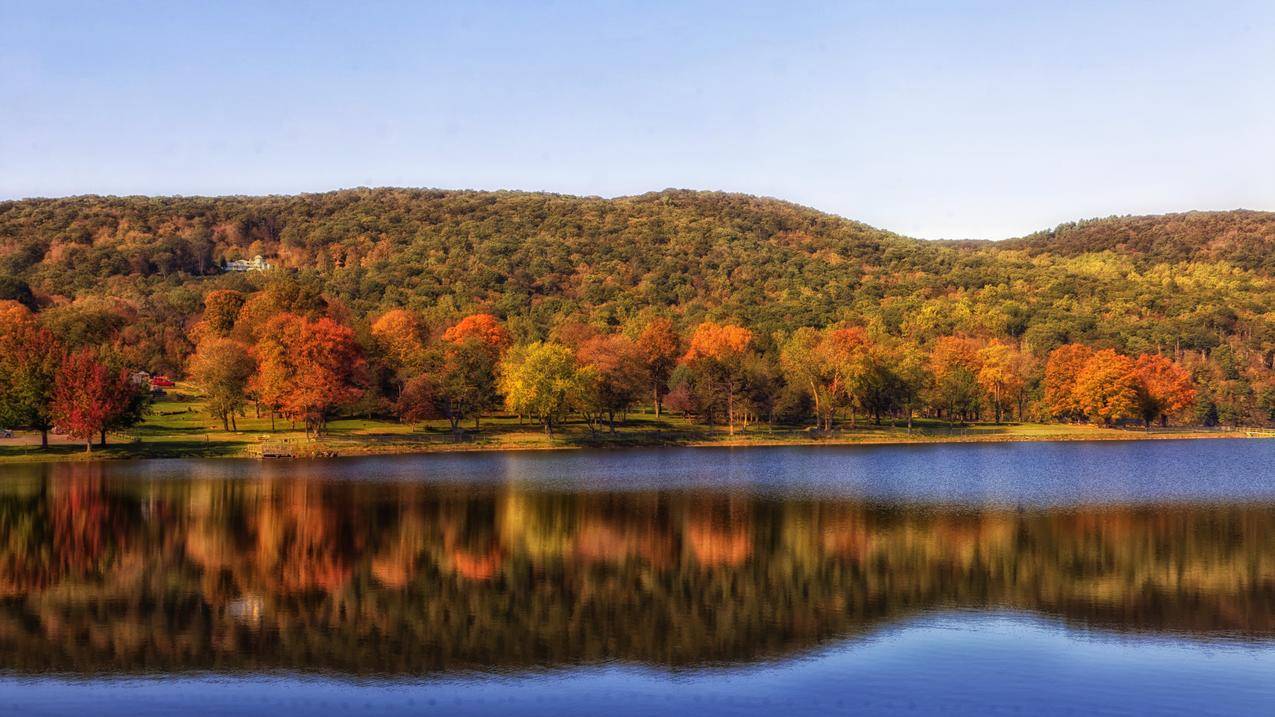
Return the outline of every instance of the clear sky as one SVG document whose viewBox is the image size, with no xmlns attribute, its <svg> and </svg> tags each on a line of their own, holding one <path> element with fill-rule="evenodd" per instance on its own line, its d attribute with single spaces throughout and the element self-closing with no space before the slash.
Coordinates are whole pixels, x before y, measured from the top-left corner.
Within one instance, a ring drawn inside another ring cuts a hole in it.
<svg viewBox="0 0 1275 717">
<path fill-rule="evenodd" d="M 63 3 L 40 0 L 0 0 L 0 198 L 78 194 L 184 194 L 289 193 L 361 186 L 521 189 L 613 196 L 676 187 L 738 191 L 781 197 L 914 236 L 1002 238 L 1084 217 L 1197 209 L 1275 209 L 1275 1 L 1008 2 L 566 2 L 245 2 Z"/>
</svg>

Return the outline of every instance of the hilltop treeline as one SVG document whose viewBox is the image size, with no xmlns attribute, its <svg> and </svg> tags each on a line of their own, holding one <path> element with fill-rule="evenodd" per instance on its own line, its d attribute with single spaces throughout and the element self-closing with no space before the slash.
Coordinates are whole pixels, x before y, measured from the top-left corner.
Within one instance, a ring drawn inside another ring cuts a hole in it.
<svg viewBox="0 0 1275 717">
<path fill-rule="evenodd" d="M 501 408 L 538 418 L 549 428 L 568 411 L 596 425 L 640 404 L 669 400 L 676 409 L 712 422 L 788 421 L 827 425 L 856 417 L 1031 418 L 1261 423 L 1272 420 L 1275 337 L 1269 248 L 1275 214 L 1235 212 L 1098 220 L 1007 243 L 938 243 L 913 240 L 785 202 L 742 195 L 673 191 L 610 200 L 541 194 L 384 189 L 286 197 L 150 198 L 85 197 L 0 203 L 0 297 L 24 305 L 62 351 L 106 350 L 113 366 L 197 377 L 228 424 L 246 401 L 317 429 L 333 412 L 352 411 L 405 418 L 476 416 Z M 1047 368 L 1052 355 L 1083 345 L 1101 378 L 1050 392 Z M 546 405 L 529 376 L 552 369 L 560 377 L 582 368 L 585 376 Z M 221 273 L 222 261 L 261 254 L 276 268 L 262 273 Z M 1152 385 L 1177 387 L 1173 401 L 1152 398 Z M 1087 407 L 1063 397 L 1081 393 L 1103 404 Z M 322 389 L 304 388 L 314 376 L 325 376 Z"/>
</svg>

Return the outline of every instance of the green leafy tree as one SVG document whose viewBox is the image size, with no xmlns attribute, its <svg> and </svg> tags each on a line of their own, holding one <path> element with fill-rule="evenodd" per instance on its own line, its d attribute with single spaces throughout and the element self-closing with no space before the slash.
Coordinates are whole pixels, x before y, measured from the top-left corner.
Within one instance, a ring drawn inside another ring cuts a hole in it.
<svg viewBox="0 0 1275 717">
<path fill-rule="evenodd" d="M 246 403 L 248 385 L 256 369 L 256 364 L 247 347 L 231 338 L 209 338 L 201 342 L 191 360 L 188 370 L 189 377 L 198 386 L 204 397 L 206 407 L 213 417 L 221 421 L 224 430 L 238 430 L 235 419 Z"/>
<path fill-rule="evenodd" d="M 531 417 L 540 422 L 547 434 L 552 435 L 554 428 L 570 410 L 582 404 L 588 397 L 592 371 L 580 367 L 572 351 L 565 346 L 543 342 L 536 342 L 532 344 L 511 348 L 499 366 L 498 384 L 508 409 L 517 414 Z"/>
<path fill-rule="evenodd" d="M 831 430 L 835 406 L 835 392 L 837 388 L 834 375 L 820 351 L 822 336 L 818 330 L 806 326 L 798 329 L 784 342 L 780 351 L 780 365 L 785 379 L 790 385 L 798 387 L 809 397 L 816 419 L 816 428 L 823 430 Z"/>
<path fill-rule="evenodd" d="M 433 357 L 427 360 L 425 370 L 407 381 L 398 401 L 397 410 L 401 420 L 416 421 L 445 418 L 449 421 L 453 433 L 458 433 L 461 420 L 473 416 L 477 429 L 479 414 L 492 407 L 495 390 L 495 369 L 494 356 L 489 345 L 476 337 L 466 337 L 458 340 L 442 342 L 433 352 Z"/>
</svg>

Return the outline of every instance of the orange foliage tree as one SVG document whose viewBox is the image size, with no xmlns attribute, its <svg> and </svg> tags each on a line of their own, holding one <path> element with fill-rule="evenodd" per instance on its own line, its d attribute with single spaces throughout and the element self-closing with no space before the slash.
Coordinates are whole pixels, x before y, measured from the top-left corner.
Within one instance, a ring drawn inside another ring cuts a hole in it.
<svg viewBox="0 0 1275 717">
<path fill-rule="evenodd" d="M 680 361 L 699 377 L 706 392 L 724 405 L 728 421 L 729 432 L 733 435 L 735 430 L 738 400 L 746 379 L 746 361 L 754 339 L 752 332 L 738 325 L 716 323 L 708 321 L 697 326 L 690 339 L 688 349 Z"/>
<path fill-rule="evenodd" d="M 443 340 L 452 343 L 461 343 L 467 339 L 472 338 L 479 340 L 483 344 L 491 348 L 497 354 L 501 353 L 511 345 L 512 340 L 508 331 L 498 318 L 491 314 L 481 313 L 465 317 L 456 324 L 446 330 L 443 335 Z"/>
<path fill-rule="evenodd" d="M 946 410 L 949 418 L 960 417 L 964 418 L 977 413 L 980 405 L 981 389 L 978 383 L 978 375 L 981 369 L 981 361 L 979 355 L 980 343 L 973 339 L 953 336 L 944 336 L 935 341 L 930 353 L 930 369 L 934 379 L 933 387 L 935 402 Z"/>
<path fill-rule="evenodd" d="M 38 325 L 32 313 L 24 306 L 15 301 L 0 301 L 0 425 L 8 427 L 28 427 L 39 431 L 41 435 L 41 447 L 48 448 L 48 430 L 53 426 L 53 403 L 57 371 L 63 352 L 61 345 L 50 331 Z"/>
<path fill-rule="evenodd" d="M 219 337 L 225 337 L 231 332 L 246 301 L 246 297 L 241 292 L 227 289 L 209 291 L 204 297 L 203 330 L 209 335 Z"/>
<path fill-rule="evenodd" d="M 1168 415 L 1180 413 L 1193 404 L 1196 394 L 1190 375 L 1173 361 L 1161 355 L 1149 355 L 1145 354 L 1138 357 L 1135 363 L 1135 370 L 1141 383 L 1140 400 L 1141 414 L 1146 425 L 1159 418 L 1161 425 L 1166 425 Z"/>
<path fill-rule="evenodd" d="M 275 295 L 271 292 L 261 291 L 248 296 L 240 310 L 232 332 L 234 337 L 247 344 L 252 345 L 265 333 L 266 327 L 273 318 L 284 312 L 280 306 Z"/>
<path fill-rule="evenodd" d="M 1076 380 L 1074 390 L 1076 403 L 1085 415 L 1108 424 L 1118 420 L 1139 416 L 1141 383 L 1133 360 L 1109 348 L 1094 353 L 1085 364 Z"/>
<path fill-rule="evenodd" d="M 661 317 L 651 320 L 642 330 L 637 340 L 637 347 L 651 387 L 655 413 L 657 417 L 661 415 L 663 400 L 668 391 L 668 382 L 682 352 L 681 339 L 671 319 Z"/>
<path fill-rule="evenodd" d="M 1046 409 L 1052 417 L 1061 419 L 1072 420 L 1083 418 L 1086 413 L 1078 402 L 1075 388 L 1076 382 L 1086 364 L 1093 355 L 1093 350 L 1086 345 L 1073 343 L 1061 346 L 1053 350 L 1047 358 L 1044 375 L 1044 400 Z"/>
<path fill-rule="evenodd" d="M 0 329 L 7 327 L 33 322 L 34 320 L 34 315 L 28 307 L 17 301 L 4 299 L 6 300 L 0 300 Z"/>
<path fill-rule="evenodd" d="M 875 365 L 872 344 L 865 330 L 859 327 L 825 329 L 815 351 L 815 358 L 825 366 L 826 375 L 832 379 L 830 394 L 834 401 L 840 397 L 850 407 L 851 427 L 856 426 L 856 409 L 870 410 Z"/>
<path fill-rule="evenodd" d="M 416 313 L 402 308 L 390 310 L 377 318 L 371 325 L 372 336 L 379 342 L 391 364 L 397 371 L 419 363 L 424 353 L 427 333 L 423 321 Z"/>
<path fill-rule="evenodd" d="M 996 423 L 1000 423 L 1007 404 L 1011 404 L 1022 390 L 1026 382 L 1024 374 L 1024 357 L 1016 348 L 1003 342 L 995 341 L 977 351 L 979 367 L 977 375 L 978 384 L 991 400 Z"/>
<path fill-rule="evenodd" d="M 325 317 L 314 320 L 287 313 L 276 316 L 268 323 L 256 349 L 259 369 L 252 385 L 264 404 L 292 420 L 303 422 L 308 435 L 319 435 L 332 410 L 358 399 L 365 363 L 351 329 Z"/>
<path fill-rule="evenodd" d="M 443 335 L 443 346 L 434 370 L 438 373 L 438 383 L 452 408 L 451 418 L 456 410 L 473 417 L 475 429 L 479 427 L 481 414 L 498 404 L 496 369 L 499 361 L 513 343 L 510 333 L 497 317 L 491 314 L 481 313 L 468 316 L 446 330 Z"/>
</svg>

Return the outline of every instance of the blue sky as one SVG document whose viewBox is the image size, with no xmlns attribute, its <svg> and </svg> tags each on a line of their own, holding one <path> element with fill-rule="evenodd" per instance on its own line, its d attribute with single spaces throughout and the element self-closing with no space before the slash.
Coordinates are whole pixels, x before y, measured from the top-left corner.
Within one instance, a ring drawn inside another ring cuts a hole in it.
<svg viewBox="0 0 1275 717">
<path fill-rule="evenodd" d="M 286 193 L 384 185 L 537 190 L 612 196 L 676 187 L 730 190 L 781 197 L 914 236 L 1003 238 L 1083 217 L 1196 209 L 1275 208 L 1275 2 L 727 2 L 196 3 L 69 3 L 0 0 L 0 198 L 78 194 L 185 194 Z"/>
</svg>

